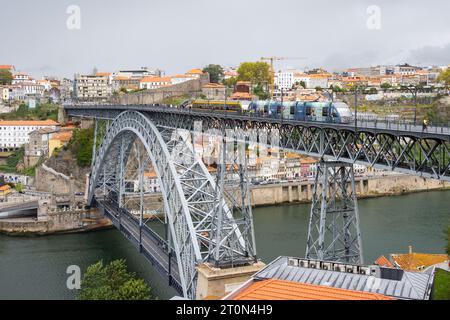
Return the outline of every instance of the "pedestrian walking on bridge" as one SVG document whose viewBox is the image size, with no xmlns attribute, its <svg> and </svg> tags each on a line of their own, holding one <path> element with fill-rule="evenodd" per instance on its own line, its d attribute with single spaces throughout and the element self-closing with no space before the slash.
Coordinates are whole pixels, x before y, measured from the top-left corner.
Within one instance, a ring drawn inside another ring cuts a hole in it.
<svg viewBox="0 0 450 320">
<path fill-rule="evenodd" d="M 423 122 L 422 131 L 426 131 L 429 124 L 429 120 L 426 118 L 424 118 Z"/>
</svg>

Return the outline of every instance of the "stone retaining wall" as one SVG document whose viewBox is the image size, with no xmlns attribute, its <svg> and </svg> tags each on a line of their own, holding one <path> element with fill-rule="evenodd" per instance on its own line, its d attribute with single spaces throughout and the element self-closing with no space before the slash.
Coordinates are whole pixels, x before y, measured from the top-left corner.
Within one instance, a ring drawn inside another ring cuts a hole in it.
<svg viewBox="0 0 450 320">
<path fill-rule="evenodd" d="M 403 175 L 389 175 L 385 176 L 367 178 L 357 178 L 355 187 L 359 198 L 380 196 L 397 195 L 407 193 L 423 191 L 434 190 L 450 189 L 450 182 L 446 182 L 433 179 L 427 179 L 415 176 Z M 251 191 L 252 201 L 252 205 L 257 206 L 270 205 L 283 203 L 302 202 L 307 202 L 311 201 L 313 189 L 313 181 L 303 181 L 305 182 L 257 186 L 253 186 Z"/>
</svg>

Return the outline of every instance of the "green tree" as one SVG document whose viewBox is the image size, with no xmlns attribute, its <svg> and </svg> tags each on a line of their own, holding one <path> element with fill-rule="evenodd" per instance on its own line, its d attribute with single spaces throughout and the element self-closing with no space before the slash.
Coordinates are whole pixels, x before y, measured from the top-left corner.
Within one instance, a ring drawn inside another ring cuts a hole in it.
<svg viewBox="0 0 450 320">
<path fill-rule="evenodd" d="M 237 78 L 235 77 L 231 77 L 227 79 L 225 79 L 223 80 L 223 84 L 227 87 L 231 87 L 231 88 L 235 86 L 237 82 Z"/>
<path fill-rule="evenodd" d="M 305 89 L 306 89 L 306 85 L 305 81 L 300 81 L 299 85 L 300 83 L 300 87 L 301 86 Z"/>
<path fill-rule="evenodd" d="M 0 119 L 9 120 L 45 120 L 50 119 L 56 121 L 58 116 L 59 105 L 48 103 L 40 103 L 34 108 L 30 109 L 26 104 L 22 103 L 15 112 L 4 113 L 0 115 Z"/>
<path fill-rule="evenodd" d="M 17 192 L 22 193 L 24 190 L 24 185 L 20 183 L 16 183 L 18 184 L 15 184 L 14 188 Z"/>
<path fill-rule="evenodd" d="M 210 82 L 213 83 L 220 83 L 218 82 L 222 81 L 223 77 L 224 74 L 223 69 L 220 65 L 214 64 L 210 64 L 203 68 L 203 72 L 205 72 L 209 73 L 210 77 Z"/>
<path fill-rule="evenodd" d="M 446 70 L 440 73 L 437 80 L 440 82 L 444 82 L 446 86 L 447 85 L 450 85 L 450 68 L 447 68 Z"/>
<path fill-rule="evenodd" d="M 11 84 L 13 78 L 12 73 L 8 70 L 1 69 L 0 72 L 0 84 L 4 85 L 8 85 Z"/>
<path fill-rule="evenodd" d="M 74 130 L 73 135 L 69 143 L 69 147 L 71 151 L 75 156 L 77 160 L 78 166 L 85 167 L 90 166 L 91 162 L 92 154 L 93 141 L 94 131 L 92 127 L 91 128 Z"/>
<path fill-rule="evenodd" d="M 261 61 L 257 62 L 245 62 L 241 63 L 237 71 L 239 75 L 237 81 L 249 81 L 253 83 L 251 84 L 258 85 L 268 84 L 272 83 L 272 77 L 269 65 L 264 62 Z"/>
<path fill-rule="evenodd" d="M 377 94 L 378 92 L 376 88 L 372 87 L 367 91 L 369 95 L 370 94 Z"/>
<path fill-rule="evenodd" d="M 86 272 L 83 276 L 81 283 L 81 288 L 76 297 L 80 300 L 149 300 L 154 298 L 148 285 L 142 279 L 138 279 L 134 273 L 128 271 L 126 265 L 125 260 L 115 260 L 105 265 L 100 261 L 88 267 Z"/>
<path fill-rule="evenodd" d="M 386 90 L 392 87 L 391 86 L 389 83 L 383 83 L 380 85 L 381 89 Z"/>
<path fill-rule="evenodd" d="M 260 84 L 256 85 L 252 92 L 261 100 L 265 100 L 270 98 L 270 94 L 265 90 L 264 89 Z"/>
</svg>

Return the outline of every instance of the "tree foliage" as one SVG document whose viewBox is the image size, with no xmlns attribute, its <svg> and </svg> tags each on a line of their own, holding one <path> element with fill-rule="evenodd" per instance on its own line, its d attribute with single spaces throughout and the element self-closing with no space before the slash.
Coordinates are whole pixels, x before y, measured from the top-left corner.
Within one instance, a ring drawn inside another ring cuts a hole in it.
<svg viewBox="0 0 450 320">
<path fill-rule="evenodd" d="M 22 103 L 15 112 L 4 113 L 0 115 L 0 119 L 7 120 L 45 120 L 50 119 L 57 122 L 59 105 L 48 103 L 43 103 L 37 104 L 36 108 L 28 108 L 27 104 Z"/>
<path fill-rule="evenodd" d="M 439 83 L 440 82 L 444 82 L 446 85 L 450 85 L 450 68 L 447 68 L 445 71 L 441 72 L 438 78 Z"/>
<path fill-rule="evenodd" d="M 151 290 L 144 280 L 136 278 L 135 273 L 129 272 L 126 267 L 125 260 L 115 260 L 105 265 L 100 261 L 88 267 L 86 272 L 83 276 L 81 284 L 81 288 L 78 294 L 78 300 L 147 300 L 154 299 L 151 293 Z"/>
<path fill-rule="evenodd" d="M 13 78 L 12 74 L 9 70 L 5 70 L 4 69 L 0 70 L 0 84 L 4 85 L 8 85 L 11 84 Z"/>
<path fill-rule="evenodd" d="M 256 62 L 245 62 L 241 63 L 238 69 L 238 81 L 249 81 L 253 83 L 251 84 L 258 85 L 268 84 L 272 83 L 272 77 L 270 67 L 267 63 L 260 61 Z"/>
<path fill-rule="evenodd" d="M 223 84 L 227 87 L 231 87 L 231 88 L 235 86 L 237 82 L 237 78 L 235 77 L 231 77 L 227 79 L 225 79 L 223 80 Z"/>
<path fill-rule="evenodd" d="M 210 77 L 210 82 L 213 83 L 218 83 L 221 81 L 222 81 L 224 73 L 223 69 L 220 65 L 216 64 L 210 64 L 205 67 L 204 66 L 203 72 L 205 72 L 209 73 Z"/>
<path fill-rule="evenodd" d="M 257 84 L 253 90 L 253 93 L 257 96 L 258 96 L 259 99 L 264 100 L 265 100 L 270 98 L 270 94 L 266 91 L 264 89 L 261 85 Z"/>
<path fill-rule="evenodd" d="M 391 85 L 390 84 L 385 82 L 386 83 L 382 83 L 380 86 L 381 89 L 386 90 L 391 88 Z"/>
<path fill-rule="evenodd" d="M 69 143 L 69 148 L 76 158 L 78 165 L 82 167 L 86 167 L 91 165 L 92 152 L 94 136 L 94 131 L 92 127 L 86 129 L 80 129 L 74 130 L 72 137 Z"/>
</svg>

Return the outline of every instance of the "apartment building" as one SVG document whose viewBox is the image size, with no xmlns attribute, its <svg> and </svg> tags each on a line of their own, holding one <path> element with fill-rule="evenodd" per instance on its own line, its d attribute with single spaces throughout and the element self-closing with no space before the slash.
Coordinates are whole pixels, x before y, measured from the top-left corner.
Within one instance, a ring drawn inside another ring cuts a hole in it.
<svg viewBox="0 0 450 320">
<path fill-rule="evenodd" d="M 17 84 L 19 85 L 17 86 L 21 87 L 25 96 L 40 96 L 44 93 L 45 87 L 35 82 L 22 82 Z"/>
<path fill-rule="evenodd" d="M 9 101 L 9 87 L 7 86 L 3 86 L 1 87 L 0 88 L 1 100 L 5 101 Z"/>
<path fill-rule="evenodd" d="M 145 77 L 147 78 L 143 78 L 140 82 L 140 89 L 156 89 L 172 85 L 172 81 L 171 77 Z"/>
<path fill-rule="evenodd" d="M 45 120 L 41 121 L 35 120 L 23 120 L 18 121 L 0 121 L 0 150 L 5 151 L 16 149 L 29 142 L 29 134 L 33 131 L 38 130 L 44 128 L 50 128 L 54 130 L 58 129 L 60 124 L 52 120 Z"/>
<path fill-rule="evenodd" d="M 396 65 L 394 68 L 394 74 L 407 75 L 412 75 L 416 73 L 417 71 L 421 69 L 420 67 L 412 66 L 406 63 L 401 65 Z"/>
<path fill-rule="evenodd" d="M 108 83 L 109 81 L 107 76 L 101 75 L 84 75 L 76 74 L 74 82 L 74 95 L 76 99 L 83 100 L 106 100 L 111 94 L 111 88 Z"/>
<path fill-rule="evenodd" d="M 41 158 L 44 157 L 46 158 L 51 157 L 56 148 L 60 148 L 67 144 L 70 140 L 72 136 L 73 132 L 73 128 L 65 128 L 61 129 L 58 127 L 55 129 L 50 127 L 46 127 L 41 129 L 35 130 L 29 133 L 29 142 L 25 144 L 24 157 L 25 166 L 27 167 L 36 165 Z"/>
<path fill-rule="evenodd" d="M 18 84 L 26 82 L 29 83 L 35 83 L 35 80 L 27 74 L 22 73 L 18 73 L 18 74 L 13 75 L 12 84 Z"/>
<path fill-rule="evenodd" d="M 285 90 L 289 90 L 292 89 L 292 88 L 295 83 L 294 71 L 280 71 L 275 74 L 275 85 L 277 89 L 281 90 L 281 89 Z"/>
<path fill-rule="evenodd" d="M 118 75 L 112 78 L 112 88 L 113 92 L 117 92 L 121 90 L 122 88 L 127 90 L 136 90 L 140 88 L 140 86 L 141 78 L 135 78 L 128 76 L 118 76 Z"/>
</svg>

